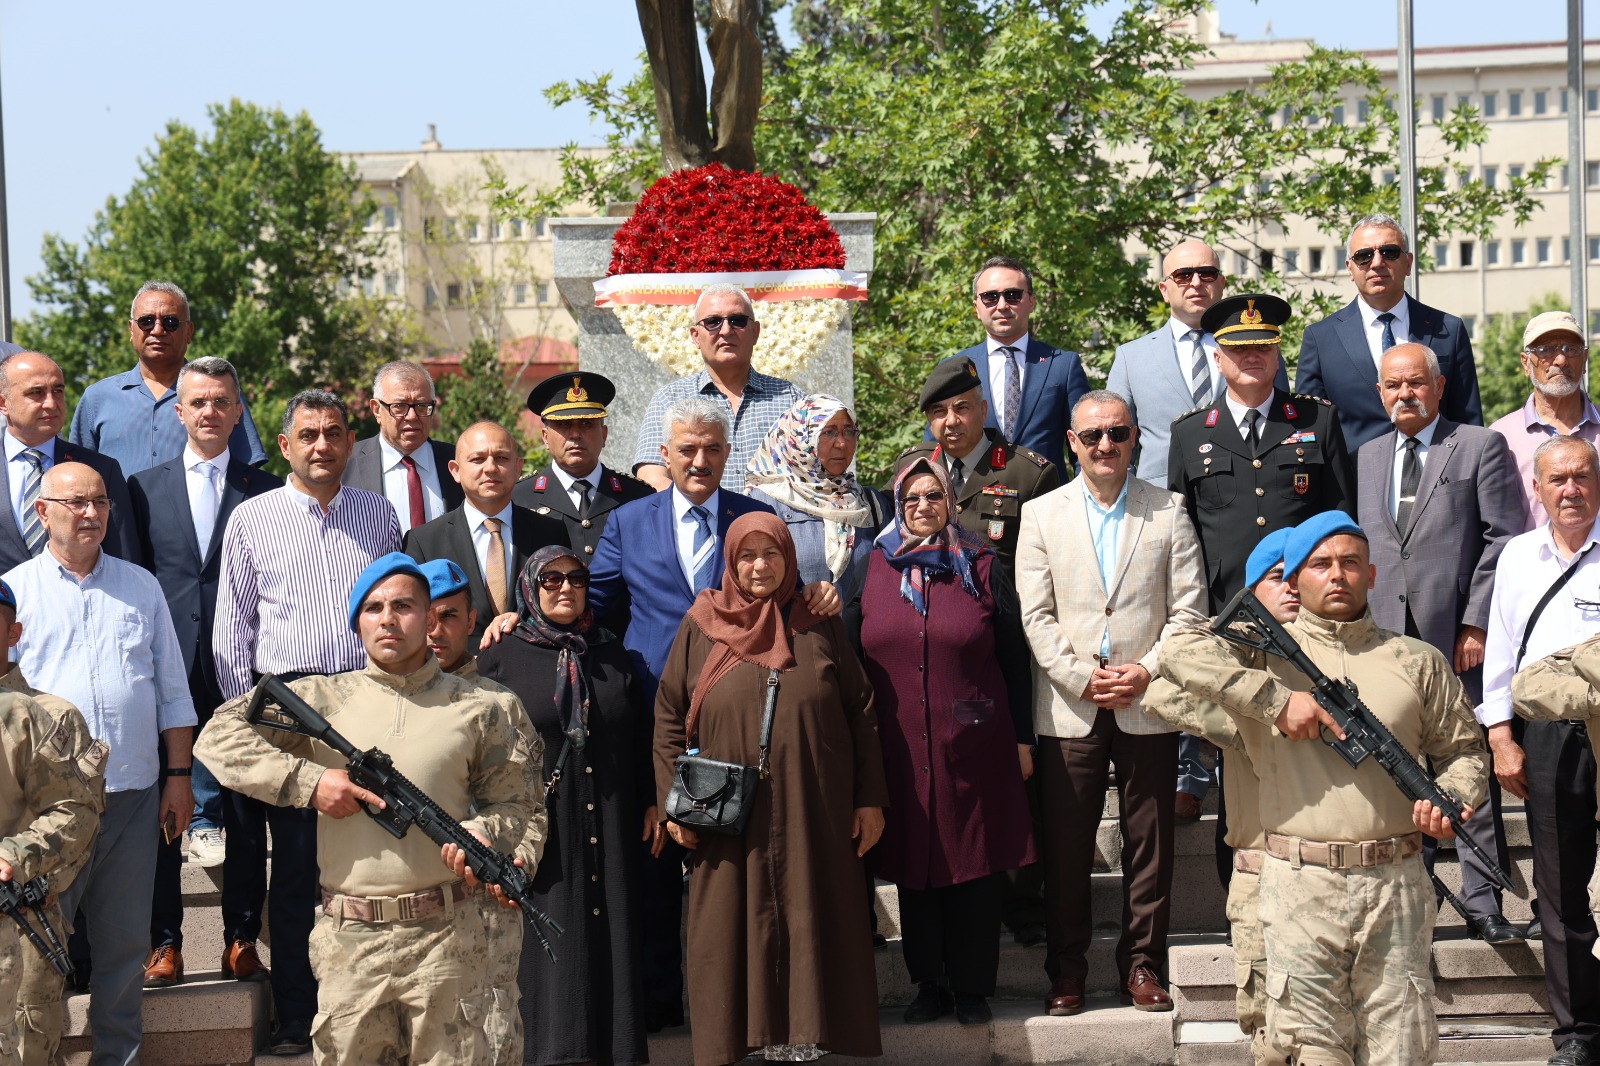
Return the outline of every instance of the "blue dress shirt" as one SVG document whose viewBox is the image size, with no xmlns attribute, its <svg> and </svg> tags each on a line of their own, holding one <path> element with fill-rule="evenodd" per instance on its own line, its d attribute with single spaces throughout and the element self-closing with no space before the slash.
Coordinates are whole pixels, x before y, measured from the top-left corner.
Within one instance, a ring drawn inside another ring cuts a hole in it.
<svg viewBox="0 0 1600 1066">
<path fill-rule="evenodd" d="M 1126 479 L 1115 503 L 1108 509 L 1101 506 L 1087 487 L 1083 494 L 1103 587 L 1109 591 L 1114 581 L 1118 557 L 1121 525 L 1125 519 L 1128 485 Z M 1109 656 L 1109 622 L 1103 633 L 1099 654 L 1103 657 Z"/>
</svg>

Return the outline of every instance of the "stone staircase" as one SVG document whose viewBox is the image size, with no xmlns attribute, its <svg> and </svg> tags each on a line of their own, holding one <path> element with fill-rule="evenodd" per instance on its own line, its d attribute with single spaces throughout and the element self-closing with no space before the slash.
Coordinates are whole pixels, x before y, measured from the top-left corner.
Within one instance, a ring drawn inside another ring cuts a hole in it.
<svg viewBox="0 0 1600 1066">
<path fill-rule="evenodd" d="M 1054 1019 L 1041 1014 L 1048 983 L 1043 970 L 1044 948 L 1022 948 L 1003 933 L 993 1023 L 967 1029 L 950 1020 L 906 1027 L 899 1015 L 914 993 L 901 959 L 897 898 L 893 886 L 878 885 L 879 929 L 891 942 L 875 954 L 885 1055 L 874 1062 L 912 1066 L 950 1063 L 1229 1066 L 1251 1062 L 1247 1044 L 1234 1019 L 1234 969 L 1213 853 L 1215 814 L 1209 811 L 1200 822 L 1177 829 L 1169 977 L 1176 1006 L 1172 1013 L 1145 1013 L 1120 1005 L 1113 952 L 1121 910 L 1120 841 L 1115 791 L 1109 793 L 1097 843 L 1093 893 L 1096 934 L 1089 956 L 1089 1003 L 1082 1015 Z M 1493 947 L 1467 937 L 1460 917 L 1447 904 L 1440 910 L 1433 954 L 1441 1062 L 1541 1064 L 1551 1051 L 1540 943 Z M 213 980 L 220 951 L 220 869 L 184 868 L 186 960 L 211 972 L 195 972 L 179 987 L 145 993 L 145 1066 L 205 1066 L 246 1063 L 310 1066 L 310 1056 L 285 1058 L 257 1055 L 271 1025 L 268 988 Z M 1523 897 L 1506 896 L 1505 913 L 1516 924 L 1529 920 L 1530 849 L 1523 812 L 1517 806 L 1504 812 L 1515 881 Z M 88 1061 L 86 996 L 69 997 L 66 1061 L 74 1066 Z M 689 1029 L 661 1033 L 649 1042 L 655 1066 L 691 1066 Z M 1461 883 L 1454 850 L 1448 843 L 1440 851 L 1436 871 L 1453 891 Z"/>
</svg>

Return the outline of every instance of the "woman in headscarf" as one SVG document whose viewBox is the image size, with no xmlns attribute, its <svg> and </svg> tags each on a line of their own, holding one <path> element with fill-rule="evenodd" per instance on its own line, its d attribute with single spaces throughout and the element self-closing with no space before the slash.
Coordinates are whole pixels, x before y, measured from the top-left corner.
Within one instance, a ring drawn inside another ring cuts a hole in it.
<svg viewBox="0 0 1600 1066">
<path fill-rule="evenodd" d="M 707 758 L 753 766 L 760 762 L 760 736 L 769 670 L 779 670 L 766 777 L 756 785 L 749 820 L 741 836 L 700 834 L 673 823 L 667 829 L 690 853 L 691 874 L 686 962 L 695 1066 L 721 1066 L 762 1050 L 770 1060 L 809 1061 L 828 1051 L 861 1056 L 881 1054 L 875 969 L 861 897 L 862 857 L 881 834 L 885 788 L 870 687 L 839 619 L 819 619 L 796 594 L 794 546 L 784 521 L 763 511 L 738 518 L 727 530 L 722 588 L 701 592 L 681 627 L 663 672 L 656 702 L 655 760 L 658 795 L 664 806 L 673 786 L 676 759 L 692 746 Z"/>
<path fill-rule="evenodd" d="M 777 420 L 748 466 L 745 494 L 771 506 L 788 527 L 795 546 L 801 584 L 827 580 L 836 587 L 845 606 L 851 604 L 859 592 L 874 536 L 891 517 L 885 495 L 858 482 L 850 469 L 856 454 L 860 430 L 850 410 L 838 398 L 817 394 L 803 397 Z"/>
<path fill-rule="evenodd" d="M 866 671 L 876 694 L 890 796 L 885 834 L 873 856 L 875 870 L 898 886 L 903 957 L 919 993 L 904 1014 L 908 1024 L 930 1021 L 954 1010 L 961 1024 L 987 1023 L 996 981 L 1005 871 L 1035 861 L 1024 782 L 1032 772 L 1031 665 L 1014 587 L 994 552 L 956 523 L 950 482 L 943 463 L 918 458 L 894 481 L 894 522 L 876 540 L 861 599 L 861 642 Z"/>
<path fill-rule="evenodd" d="M 589 573 L 583 560 L 567 546 L 543 547 L 529 559 L 519 579 L 523 613 L 510 634 L 478 655 L 479 677 L 504 685 L 518 696 L 543 743 L 548 832 L 541 861 L 534 841 L 525 841 L 517 856 L 532 869 L 536 903 L 565 927 L 565 934 L 552 941 L 558 958 L 553 964 L 532 935 L 524 937 L 518 977 L 524 1037 L 522 1063 L 533 1064 L 598 1063 L 619 1066 L 648 1062 L 641 969 L 638 884 L 639 840 L 661 841 L 650 762 L 650 720 L 621 641 L 595 623 L 587 604 Z"/>
</svg>

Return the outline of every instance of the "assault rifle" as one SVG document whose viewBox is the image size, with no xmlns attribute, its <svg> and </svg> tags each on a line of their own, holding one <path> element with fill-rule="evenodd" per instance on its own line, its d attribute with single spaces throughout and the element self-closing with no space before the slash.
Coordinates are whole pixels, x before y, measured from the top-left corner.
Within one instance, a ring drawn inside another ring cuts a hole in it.
<svg viewBox="0 0 1600 1066">
<path fill-rule="evenodd" d="M 42 876 L 19 886 L 9 881 L 0 882 L 0 914 L 9 916 L 18 924 L 23 935 L 36 947 L 55 970 L 63 977 L 71 976 L 73 968 L 66 948 L 50 924 L 43 907 L 50 892 L 47 879 Z M 40 928 L 36 930 L 26 914 L 27 909 L 35 912 Z"/>
<path fill-rule="evenodd" d="M 1516 891 L 1508 876 L 1477 842 L 1460 832 L 1463 822 L 1462 805 L 1439 787 L 1435 779 L 1363 703 L 1351 683 L 1329 678 L 1306 656 L 1297 643 L 1258 601 L 1248 587 L 1233 597 L 1210 626 L 1213 632 L 1233 643 L 1284 658 L 1312 682 L 1315 701 L 1326 710 L 1346 736 L 1342 741 L 1325 729 L 1321 738 L 1353 768 L 1371 755 L 1409 800 L 1426 800 L 1441 811 L 1457 833 L 1456 842 L 1469 848 L 1481 861 L 1488 872 L 1506 891 Z"/>
<path fill-rule="evenodd" d="M 360 751 L 332 727 L 330 723 L 283 682 L 270 674 L 261 679 L 245 715 L 251 724 L 316 738 L 347 760 L 348 777 L 355 784 L 379 796 L 387 805 L 381 810 L 362 802 L 364 812 L 398 840 L 414 825 L 437 844 L 456 844 L 465 854 L 468 867 L 479 880 L 499 887 L 522 911 L 532 933 L 553 962 L 557 956 L 540 925 L 544 925 L 559 937 L 564 931 L 561 925 L 533 902 L 530 877 L 524 869 L 514 865 L 512 858 L 482 842 L 394 767 L 391 757 L 376 748 Z M 267 718 L 267 704 L 276 704 L 277 712 Z"/>
</svg>

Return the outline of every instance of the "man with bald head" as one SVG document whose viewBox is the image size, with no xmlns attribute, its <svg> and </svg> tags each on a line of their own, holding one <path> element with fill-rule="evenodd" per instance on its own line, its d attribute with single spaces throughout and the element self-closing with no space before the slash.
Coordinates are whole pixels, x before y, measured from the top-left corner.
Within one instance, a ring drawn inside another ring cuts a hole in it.
<svg viewBox="0 0 1600 1066">
<path fill-rule="evenodd" d="M 47 540 L 41 552 L 3 575 L 17 598 L 22 633 L 14 659 L 33 684 L 78 706 L 96 740 L 104 741 L 112 751 L 105 771 L 106 805 L 91 861 L 63 895 L 62 913 L 71 916 L 80 908 L 87 922 L 93 965 L 89 1016 L 96 1062 L 135 1062 L 142 1037 L 141 1003 L 158 840 L 181 835 L 192 816 L 191 751 L 196 715 L 179 646 L 161 585 L 151 573 L 102 550 L 112 506 L 105 481 L 95 468 L 76 462 L 59 462 L 43 475 L 33 509 Z M 165 749 L 165 781 L 161 780 L 158 741 Z"/>
<path fill-rule="evenodd" d="M 467 574 L 476 621 L 471 634 L 474 649 L 491 621 L 499 615 L 516 611 L 518 578 L 527 559 L 542 546 L 567 543 L 565 526 L 557 520 L 511 502 L 523 463 L 514 438 L 507 429 L 494 422 L 479 422 L 467 427 L 458 440 L 447 469 L 465 498 L 462 505 L 407 533 L 402 549 L 419 563 L 442 558 L 452 560 Z"/>
<path fill-rule="evenodd" d="M 0 416 L 4 416 L 4 463 L 0 465 L 0 486 L 9 505 L 0 517 L 0 569 L 9 569 L 43 552 L 47 537 L 33 506 L 40 494 L 43 475 L 58 463 L 82 463 L 99 472 L 112 505 L 105 521 L 104 549 L 111 555 L 124 559 L 138 559 L 138 544 L 129 513 L 129 499 L 124 474 L 115 460 L 82 445 L 71 444 L 60 437 L 67 413 L 63 373 L 54 360 L 40 352 L 22 351 L 0 359 Z"/>
<path fill-rule="evenodd" d="M 402 534 L 461 505 L 463 494 L 445 470 L 454 453 L 450 444 L 431 439 L 438 403 L 431 374 L 418 363 L 400 360 L 384 364 L 375 374 L 369 406 L 379 426 L 378 436 L 355 443 L 342 477 L 343 483 L 385 496 L 395 508 Z"/>
<path fill-rule="evenodd" d="M 1375 622 L 1382 628 L 1426 641 L 1450 660 L 1474 705 L 1482 698 L 1482 667 L 1495 571 L 1506 543 L 1525 528 L 1514 460 L 1503 436 L 1490 429 L 1458 423 L 1440 414 L 1450 384 L 1441 373 L 1436 354 L 1425 345 L 1409 342 L 1390 347 L 1381 360 L 1376 390 L 1394 429 L 1365 443 L 1358 452 L 1358 520 L 1369 539 L 1371 559 L 1381 576 L 1368 601 Z M 1522 938 L 1503 916 L 1500 891 L 1473 853 L 1462 848 L 1462 899 L 1472 919 L 1472 931 L 1491 944 Z M 1497 851 L 1503 867 L 1509 862 L 1499 821 L 1498 788 L 1490 788 L 1491 811 L 1481 812 L 1467 828 L 1487 850 Z M 1424 850 L 1431 869 L 1432 847 Z"/>
</svg>

